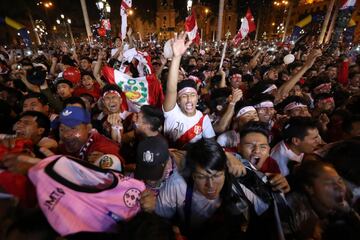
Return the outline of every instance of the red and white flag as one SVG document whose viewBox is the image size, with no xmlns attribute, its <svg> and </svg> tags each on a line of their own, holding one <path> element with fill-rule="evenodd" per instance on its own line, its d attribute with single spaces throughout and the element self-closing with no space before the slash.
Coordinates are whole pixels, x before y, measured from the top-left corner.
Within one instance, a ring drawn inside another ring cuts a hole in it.
<svg viewBox="0 0 360 240">
<path fill-rule="evenodd" d="M 142 77 L 134 78 L 111 67 L 105 66 L 102 70 L 102 74 L 106 79 L 108 83 L 118 85 L 126 96 L 128 110 L 132 112 L 139 112 L 142 105 L 151 105 L 161 108 L 164 98 L 162 87 L 160 82 L 157 78 L 155 74 L 150 74 Z"/>
<path fill-rule="evenodd" d="M 356 0 L 341 0 L 341 5 L 340 9 L 342 10 L 346 9 L 350 7 L 354 7 L 356 3 Z"/>
<path fill-rule="evenodd" d="M 122 40 L 124 40 L 126 36 L 127 28 L 127 10 L 132 7 L 132 0 L 122 0 L 120 12 L 121 18 L 121 34 Z"/>
<path fill-rule="evenodd" d="M 192 14 L 187 17 L 185 21 L 185 30 L 188 36 L 189 40 L 198 44 L 200 43 L 200 33 L 199 33 L 196 19 L 194 11 L 193 10 Z"/>
<path fill-rule="evenodd" d="M 242 23 L 240 28 L 238 32 L 233 39 L 233 43 L 236 45 L 243 39 L 247 36 L 247 34 L 252 32 L 256 30 L 256 27 L 253 15 L 252 14 L 250 8 L 248 8 L 246 15 L 243 19 L 242 17 Z"/>
</svg>

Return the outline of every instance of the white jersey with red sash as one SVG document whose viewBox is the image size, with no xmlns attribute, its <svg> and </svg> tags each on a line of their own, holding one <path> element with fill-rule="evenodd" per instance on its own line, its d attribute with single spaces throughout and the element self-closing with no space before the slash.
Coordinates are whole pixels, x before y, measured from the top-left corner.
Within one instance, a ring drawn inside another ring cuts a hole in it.
<svg viewBox="0 0 360 240">
<path fill-rule="evenodd" d="M 166 137 L 170 140 L 170 145 L 176 146 L 181 148 L 188 143 L 192 143 L 199 140 L 203 137 L 207 138 L 211 138 L 215 136 L 215 133 L 211 124 L 210 118 L 206 115 L 204 115 L 199 111 L 197 110 L 195 115 L 190 117 L 185 115 L 181 110 L 177 104 L 171 111 L 167 112 L 164 111 L 165 120 L 164 127 L 164 133 Z"/>
</svg>

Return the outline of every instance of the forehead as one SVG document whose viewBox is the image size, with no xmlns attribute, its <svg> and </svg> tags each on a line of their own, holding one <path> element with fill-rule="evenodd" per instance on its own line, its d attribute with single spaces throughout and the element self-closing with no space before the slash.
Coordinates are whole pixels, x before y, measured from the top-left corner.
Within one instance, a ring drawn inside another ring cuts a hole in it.
<svg viewBox="0 0 360 240">
<path fill-rule="evenodd" d="M 103 97 L 104 99 L 109 98 L 117 98 L 115 97 L 120 98 L 120 96 L 116 93 L 105 93 L 107 94 Z"/>
<path fill-rule="evenodd" d="M 222 172 L 220 171 L 208 169 L 206 169 L 197 164 L 195 167 L 195 171 L 198 173 L 200 173 L 206 175 L 210 175 L 215 174 L 219 172 Z"/>
<path fill-rule="evenodd" d="M 30 104 L 31 103 L 37 103 L 41 104 L 41 103 L 39 99 L 34 97 L 35 98 L 29 98 L 25 99 L 24 104 L 26 103 Z"/>
<path fill-rule="evenodd" d="M 254 132 L 246 134 L 244 137 L 241 138 L 240 144 L 246 144 L 256 142 L 262 144 L 268 144 L 268 138 L 262 134 L 260 133 Z"/>
<path fill-rule="evenodd" d="M 70 86 L 66 83 L 59 83 L 57 86 L 57 88 L 70 88 Z"/>
<path fill-rule="evenodd" d="M 307 134 L 306 137 L 315 137 L 319 135 L 318 129 L 316 128 L 311 128 L 307 130 Z"/>
<path fill-rule="evenodd" d="M 24 116 L 20 118 L 19 121 L 34 122 L 36 122 L 36 117 L 32 116 Z"/>
</svg>

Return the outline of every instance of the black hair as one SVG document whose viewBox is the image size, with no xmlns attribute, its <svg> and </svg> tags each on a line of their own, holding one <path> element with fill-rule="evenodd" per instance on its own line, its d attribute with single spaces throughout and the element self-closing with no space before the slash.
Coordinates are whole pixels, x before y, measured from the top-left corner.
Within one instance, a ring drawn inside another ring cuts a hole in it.
<svg viewBox="0 0 360 240">
<path fill-rule="evenodd" d="M 90 76 L 94 81 L 95 79 L 95 78 L 92 72 L 90 71 L 81 71 L 81 78 L 86 75 Z"/>
<path fill-rule="evenodd" d="M 236 116 L 239 110 L 240 110 L 245 107 L 250 106 L 252 106 L 252 104 L 250 100 L 246 100 L 244 101 L 238 101 L 235 105 L 234 112 L 234 116 Z"/>
<path fill-rule="evenodd" d="M 180 81 L 177 85 L 177 90 L 178 92 L 182 89 L 186 87 L 193 87 L 191 88 L 197 89 L 196 87 L 196 83 L 192 80 L 188 79 L 186 80 Z"/>
<path fill-rule="evenodd" d="M 275 81 L 268 80 L 264 80 L 257 83 L 251 88 L 249 90 L 249 95 L 250 97 L 261 94 L 268 88 L 272 85 L 276 84 L 273 82 Z"/>
<path fill-rule="evenodd" d="M 88 93 L 83 93 L 79 95 L 80 98 L 84 97 L 85 98 L 92 104 L 93 103 L 95 103 L 95 99 L 94 96 Z"/>
<path fill-rule="evenodd" d="M 335 168 L 329 163 L 317 160 L 314 160 L 310 161 L 305 161 L 300 165 L 294 168 L 293 175 L 293 187 L 292 185 L 293 190 L 302 191 L 300 192 L 305 192 L 306 187 L 309 187 L 313 185 L 316 178 L 318 178 L 324 168 L 324 167 L 328 167 Z"/>
<path fill-rule="evenodd" d="M 302 140 L 307 136 L 309 128 L 310 129 L 316 129 L 317 127 L 316 121 L 309 117 L 292 117 L 285 123 L 282 134 L 283 138 L 283 140 L 287 143 L 291 143 L 293 138 L 298 138 Z"/>
<path fill-rule="evenodd" d="M 117 85 L 113 84 L 108 84 L 104 86 L 101 92 L 101 96 L 105 95 L 103 94 L 109 91 L 115 91 L 119 93 L 120 95 L 122 92 L 121 88 Z"/>
<path fill-rule="evenodd" d="M 222 171 L 226 169 L 226 156 L 224 151 L 220 145 L 213 139 L 207 138 L 203 138 L 196 142 L 189 145 L 187 150 L 186 157 L 186 168 L 185 172 L 186 177 L 191 177 L 191 174 L 194 172 L 197 165 L 205 169 L 215 170 Z"/>
<path fill-rule="evenodd" d="M 60 78 L 56 80 L 55 84 L 56 88 L 59 84 L 64 83 L 69 85 L 71 89 L 72 88 L 74 87 L 73 83 L 69 80 L 62 78 Z"/>
<path fill-rule="evenodd" d="M 251 101 L 253 105 L 259 104 L 265 101 L 269 101 L 274 102 L 275 97 L 273 95 L 266 93 L 263 93 L 256 95 L 252 97 Z"/>
<path fill-rule="evenodd" d="M 86 105 L 84 101 L 79 97 L 77 97 L 73 96 L 73 97 L 68 98 L 64 100 L 63 104 L 65 107 L 70 104 L 80 104 L 83 109 L 86 109 Z"/>
<path fill-rule="evenodd" d="M 90 57 L 85 56 L 81 57 L 80 61 L 81 60 L 86 60 L 90 63 L 92 63 L 92 59 Z"/>
<path fill-rule="evenodd" d="M 321 100 L 329 98 L 333 98 L 333 95 L 330 93 L 320 93 L 316 95 L 315 95 L 314 99 L 314 103 L 316 103 Z"/>
<path fill-rule="evenodd" d="M 140 110 L 143 114 L 145 121 L 149 124 L 150 124 L 152 132 L 153 131 L 159 131 L 164 122 L 164 115 L 161 109 L 155 107 L 150 105 L 143 105 Z"/>
<path fill-rule="evenodd" d="M 353 128 L 352 124 L 356 122 L 360 122 L 360 115 L 358 114 L 354 114 L 352 115 L 347 116 L 349 117 L 345 117 L 342 123 L 342 128 L 345 132 L 350 133 L 353 129 Z"/>
<path fill-rule="evenodd" d="M 247 123 L 246 123 L 240 132 L 240 139 L 244 138 L 247 135 L 251 133 L 259 133 L 265 136 L 268 140 L 269 142 L 269 136 L 270 134 L 266 123 L 261 122 L 257 121 L 251 121 Z"/>
<path fill-rule="evenodd" d="M 281 113 L 284 113 L 284 108 L 289 104 L 293 102 L 298 103 L 309 106 L 309 102 L 304 98 L 299 96 L 293 96 L 293 95 L 288 97 L 278 104 L 276 106 L 276 110 Z"/>
<path fill-rule="evenodd" d="M 310 82 L 310 86 L 309 86 L 311 90 L 313 90 L 317 87 L 322 84 L 331 83 L 329 77 L 325 75 L 321 75 L 321 76 L 312 77 L 309 81 Z"/>
<path fill-rule="evenodd" d="M 50 129 L 50 121 L 48 117 L 44 114 L 40 112 L 34 111 L 26 111 L 21 114 L 19 118 L 20 119 L 25 116 L 29 116 L 34 117 L 37 119 L 35 120 L 39 128 L 43 128 L 44 130 L 44 131 L 41 136 L 42 137 L 48 136 Z"/>
<path fill-rule="evenodd" d="M 325 161 L 326 161 L 334 165 L 335 169 L 339 172 L 340 175 L 346 179 L 351 181 L 358 185 L 360 184 L 360 163 L 359 159 L 360 151 L 360 140 L 350 139 L 336 144 L 330 149 L 324 157 Z"/>
<path fill-rule="evenodd" d="M 120 229 L 121 239 L 130 240 L 175 240 L 175 235 L 170 222 L 153 213 L 141 212 L 130 220 L 122 223 L 120 223 Z"/>
<path fill-rule="evenodd" d="M 49 104 L 48 100 L 46 96 L 40 93 L 32 92 L 28 93 L 30 94 L 24 96 L 24 101 L 28 99 L 35 98 L 39 100 L 42 105 L 47 105 Z"/>
</svg>

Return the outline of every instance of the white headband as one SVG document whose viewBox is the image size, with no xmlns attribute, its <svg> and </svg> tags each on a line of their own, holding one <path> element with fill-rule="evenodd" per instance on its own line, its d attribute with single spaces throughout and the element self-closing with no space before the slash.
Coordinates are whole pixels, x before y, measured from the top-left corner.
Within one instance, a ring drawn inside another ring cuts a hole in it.
<svg viewBox="0 0 360 240">
<path fill-rule="evenodd" d="M 192 92 L 196 94 L 197 94 L 197 92 L 195 88 L 191 87 L 186 87 L 182 89 L 178 92 L 178 97 L 179 97 L 184 94 L 187 93 L 192 93 Z"/>
<path fill-rule="evenodd" d="M 238 111 L 238 112 L 236 116 L 236 118 L 240 117 L 246 113 L 250 111 L 256 111 L 256 109 L 252 106 L 247 106 L 242 108 Z"/>
<path fill-rule="evenodd" d="M 306 107 L 308 106 L 301 103 L 296 102 L 292 102 L 290 103 L 284 107 L 284 111 L 288 111 L 293 109 L 295 108 L 302 107 Z"/>
<path fill-rule="evenodd" d="M 254 105 L 254 108 L 273 108 L 274 106 L 273 102 L 269 101 L 265 101 L 263 102 L 262 102 L 258 104 Z"/>
<path fill-rule="evenodd" d="M 273 90 L 277 89 L 276 85 L 272 84 L 272 85 L 262 92 L 263 93 L 267 93 Z"/>
</svg>

